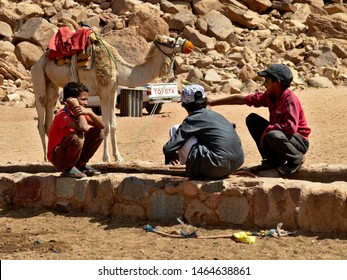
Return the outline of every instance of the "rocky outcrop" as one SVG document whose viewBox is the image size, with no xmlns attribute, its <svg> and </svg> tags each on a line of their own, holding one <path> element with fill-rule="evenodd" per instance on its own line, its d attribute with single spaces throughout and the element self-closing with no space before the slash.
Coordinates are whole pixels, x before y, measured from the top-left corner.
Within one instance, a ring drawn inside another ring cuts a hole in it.
<svg viewBox="0 0 347 280">
<path fill-rule="evenodd" d="M 5 0 L 0 2 L 0 74 L 3 80 L 1 87 L 3 93 L 0 98 L 19 90 L 26 90 L 32 94 L 30 68 L 45 50 L 52 35 L 62 26 L 67 25 L 73 30 L 77 29 L 82 22 L 90 26 L 101 37 L 111 41 L 118 48 L 125 59 L 132 63 L 140 63 L 149 47 L 145 44 L 153 39 L 156 33 L 185 36 L 195 44 L 194 52 L 190 56 L 182 54 L 176 57 L 175 74 L 170 80 L 180 83 L 194 82 L 204 85 L 208 91 L 231 93 L 256 89 L 259 79 L 255 73 L 272 63 L 285 63 L 293 70 L 295 78 L 293 86 L 303 88 L 308 86 L 331 87 L 347 85 L 347 28 L 346 1 L 298 0 L 275 1 L 265 0 L 248 1 L 242 0 L 160 1 L 120 0 L 76 1 L 72 0 L 42 1 L 35 0 L 17 1 Z"/>
</svg>

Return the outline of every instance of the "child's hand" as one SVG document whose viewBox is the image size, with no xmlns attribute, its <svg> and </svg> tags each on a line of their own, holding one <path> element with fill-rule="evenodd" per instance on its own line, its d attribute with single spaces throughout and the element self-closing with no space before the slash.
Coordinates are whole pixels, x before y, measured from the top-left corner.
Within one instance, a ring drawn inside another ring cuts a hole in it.
<svg viewBox="0 0 347 280">
<path fill-rule="evenodd" d="M 89 115 L 93 113 L 93 112 L 91 108 L 87 108 L 83 106 L 80 106 L 80 108 L 81 112 L 85 115 Z"/>
<path fill-rule="evenodd" d="M 176 152 L 174 157 L 170 162 L 173 166 L 179 164 L 179 157 L 177 152 Z"/>
<path fill-rule="evenodd" d="M 71 108 L 76 107 L 74 106 L 79 106 L 79 102 L 77 98 L 70 97 L 68 98 L 67 99 L 65 103 L 67 105 Z"/>
</svg>

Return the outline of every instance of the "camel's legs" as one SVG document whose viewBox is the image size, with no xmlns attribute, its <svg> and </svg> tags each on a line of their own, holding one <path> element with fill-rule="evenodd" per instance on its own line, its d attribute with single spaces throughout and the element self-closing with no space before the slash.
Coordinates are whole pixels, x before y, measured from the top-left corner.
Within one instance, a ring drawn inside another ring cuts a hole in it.
<svg viewBox="0 0 347 280">
<path fill-rule="evenodd" d="M 59 87 L 58 87 L 54 84 L 52 82 L 48 82 L 47 85 L 47 96 L 46 109 L 45 128 L 46 133 L 48 136 L 49 129 L 53 120 L 54 114 L 54 109 L 56 105 L 57 101 L 59 97 Z"/>
<path fill-rule="evenodd" d="M 99 93 L 100 99 L 100 105 L 102 114 L 102 118 L 104 122 L 105 125 L 104 130 L 104 138 L 103 142 L 104 146 L 103 152 L 103 156 L 102 158 L 103 162 L 110 162 L 110 159 L 108 151 L 108 138 L 110 130 L 110 125 L 108 121 L 109 110 L 108 101 L 108 95 L 104 91 L 100 91 Z"/>
<path fill-rule="evenodd" d="M 116 88 L 115 90 L 111 91 L 115 94 L 109 94 L 109 104 L 113 104 L 114 105 L 110 107 L 110 113 L 108 117 L 109 117 L 110 129 L 111 140 L 112 150 L 115 161 L 122 161 L 124 160 L 120 154 L 119 150 L 118 149 L 116 135 L 116 129 L 117 125 L 116 122 L 115 107 L 116 103 L 115 103 L 117 92 Z"/>
<path fill-rule="evenodd" d="M 102 117 L 105 124 L 104 133 L 104 145 L 103 162 L 110 162 L 110 159 L 108 149 L 108 138 L 111 132 L 111 143 L 114 157 L 116 161 L 121 161 L 123 160 L 120 154 L 117 146 L 116 135 L 115 136 L 116 131 L 115 110 L 115 103 L 116 87 L 110 88 L 102 88 L 99 92 L 100 100 L 100 104 L 102 112 Z"/>
<path fill-rule="evenodd" d="M 39 133 L 43 149 L 44 157 L 44 161 L 47 161 L 47 157 L 46 152 L 47 151 L 46 144 L 46 130 L 44 125 L 45 121 L 45 105 L 40 103 L 44 100 L 41 101 L 37 99 L 39 98 L 35 98 L 36 100 L 36 108 L 38 116 L 38 122 L 37 126 Z M 38 97 L 36 94 L 35 97 Z"/>
<path fill-rule="evenodd" d="M 43 149 L 44 155 L 44 161 L 47 161 L 46 148 L 46 132 L 45 121 L 46 115 L 45 106 L 47 101 L 46 88 L 46 82 L 44 69 L 45 65 L 45 61 L 42 57 L 33 67 L 31 70 L 35 99 L 36 110 L 38 115 L 38 122 L 37 126 L 39 133 Z"/>
<path fill-rule="evenodd" d="M 58 91 L 59 88 L 52 83 L 48 82 L 47 86 L 46 86 L 44 91 L 35 94 L 36 109 L 38 116 L 38 124 L 37 126 L 41 140 L 44 154 L 44 161 L 47 161 L 46 135 L 48 135 L 49 129 L 53 119 L 54 108 L 57 100 L 59 96 Z"/>
</svg>

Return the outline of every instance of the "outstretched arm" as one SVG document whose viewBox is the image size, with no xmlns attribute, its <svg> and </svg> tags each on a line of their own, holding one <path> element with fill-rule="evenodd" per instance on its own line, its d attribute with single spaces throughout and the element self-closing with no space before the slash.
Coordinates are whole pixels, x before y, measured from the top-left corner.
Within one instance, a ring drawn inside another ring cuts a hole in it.
<svg viewBox="0 0 347 280">
<path fill-rule="evenodd" d="M 212 100 L 209 98 L 207 98 L 207 105 L 211 106 L 226 105 L 239 105 L 246 104 L 245 100 L 244 99 L 245 95 L 241 94 L 234 94 L 230 96 L 227 96 L 229 97 L 213 100 Z"/>
</svg>

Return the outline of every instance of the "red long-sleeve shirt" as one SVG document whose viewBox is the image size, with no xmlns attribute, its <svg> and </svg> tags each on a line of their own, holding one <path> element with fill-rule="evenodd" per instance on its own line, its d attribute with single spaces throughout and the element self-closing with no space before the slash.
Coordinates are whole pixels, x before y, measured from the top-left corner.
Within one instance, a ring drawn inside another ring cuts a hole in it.
<svg viewBox="0 0 347 280">
<path fill-rule="evenodd" d="M 68 126 L 70 122 L 74 121 L 74 116 L 72 110 L 68 107 L 66 105 L 66 107 L 58 112 L 54 118 L 49 131 L 48 138 L 48 142 L 47 157 L 49 161 L 52 161 L 53 152 L 56 146 L 61 144 L 62 140 L 67 136 L 74 132 L 75 130 L 69 127 Z M 88 115 L 85 115 L 85 116 L 87 120 L 88 124 L 92 124 L 92 121 Z"/>
<path fill-rule="evenodd" d="M 261 107 L 268 107 L 270 115 L 269 121 L 269 125 L 266 130 L 268 132 L 272 130 L 281 130 L 284 134 L 288 135 L 299 134 L 308 140 L 308 137 L 311 131 L 307 124 L 306 118 L 303 109 L 299 100 L 297 96 L 290 90 L 286 89 L 280 97 L 274 101 L 271 100 L 271 95 L 259 92 L 245 96 L 245 101 L 248 106 Z"/>
</svg>

